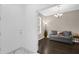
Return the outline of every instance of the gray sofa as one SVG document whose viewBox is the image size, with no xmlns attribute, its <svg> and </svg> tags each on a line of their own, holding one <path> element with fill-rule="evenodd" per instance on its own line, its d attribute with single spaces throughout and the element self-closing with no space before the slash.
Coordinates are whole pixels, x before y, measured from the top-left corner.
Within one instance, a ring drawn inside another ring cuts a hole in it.
<svg viewBox="0 0 79 59">
<path fill-rule="evenodd" d="M 57 31 L 51 31 L 51 34 L 49 34 L 50 41 L 51 40 L 62 42 L 66 43 L 73 44 L 73 39 L 71 31 L 63 31 L 62 35 L 58 34 Z"/>
</svg>

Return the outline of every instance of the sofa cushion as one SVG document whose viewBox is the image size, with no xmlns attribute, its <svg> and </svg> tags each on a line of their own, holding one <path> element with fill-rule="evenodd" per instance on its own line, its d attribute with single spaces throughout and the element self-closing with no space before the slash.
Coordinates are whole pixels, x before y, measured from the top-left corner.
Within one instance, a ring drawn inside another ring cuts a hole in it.
<svg viewBox="0 0 79 59">
<path fill-rule="evenodd" d="M 63 34 L 63 36 L 68 36 L 72 35 L 71 31 L 64 31 Z"/>
<path fill-rule="evenodd" d="M 52 36 L 53 35 L 57 35 L 57 31 L 51 31 Z"/>
</svg>

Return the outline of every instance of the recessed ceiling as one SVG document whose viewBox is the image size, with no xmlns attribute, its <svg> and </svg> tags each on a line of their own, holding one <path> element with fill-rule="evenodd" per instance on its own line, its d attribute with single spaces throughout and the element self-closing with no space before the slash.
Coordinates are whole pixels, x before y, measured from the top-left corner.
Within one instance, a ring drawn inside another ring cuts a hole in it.
<svg viewBox="0 0 79 59">
<path fill-rule="evenodd" d="M 61 11 L 58 11 L 63 13 L 76 10 L 79 10 L 79 4 L 62 4 L 60 5 L 56 5 L 52 7 L 45 9 L 39 12 L 44 16 L 48 16 L 53 15 L 57 13 L 57 7 L 60 6 L 62 8 Z"/>
</svg>

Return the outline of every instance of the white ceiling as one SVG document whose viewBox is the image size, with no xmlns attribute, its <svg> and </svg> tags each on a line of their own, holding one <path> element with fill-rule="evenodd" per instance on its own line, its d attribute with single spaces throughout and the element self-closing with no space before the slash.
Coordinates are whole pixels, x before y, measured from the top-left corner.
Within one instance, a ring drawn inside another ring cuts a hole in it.
<svg viewBox="0 0 79 59">
<path fill-rule="evenodd" d="M 57 8 L 58 6 L 62 8 L 61 9 L 59 12 L 63 13 L 76 10 L 79 10 L 79 4 L 64 4 L 60 5 L 56 5 L 52 7 L 42 10 L 39 12 L 44 16 L 48 16 L 56 14 L 58 9 Z"/>
</svg>

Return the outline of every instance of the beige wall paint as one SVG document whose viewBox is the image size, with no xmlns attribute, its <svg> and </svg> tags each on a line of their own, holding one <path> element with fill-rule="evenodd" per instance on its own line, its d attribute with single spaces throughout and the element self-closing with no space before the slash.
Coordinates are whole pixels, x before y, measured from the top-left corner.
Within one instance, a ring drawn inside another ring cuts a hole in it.
<svg viewBox="0 0 79 59">
<path fill-rule="evenodd" d="M 62 17 L 63 18 L 57 18 L 52 15 L 53 16 L 43 17 L 42 20 L 43 20 L 46 21 L 44 20 L 48 21 L 48 23 L 47 27 L 48 31 L 55 30 L 59 31 L 59 32 L 63 31 L 67 31 L 78 32 L 79 34 L 79 10 L 75 11 L 73 11 L 65 13 L 64 14 Z M 42 31 L 44 31 L 44 28 L 43 30 L 44 26 L 42 26 Z"/>
</svg>

